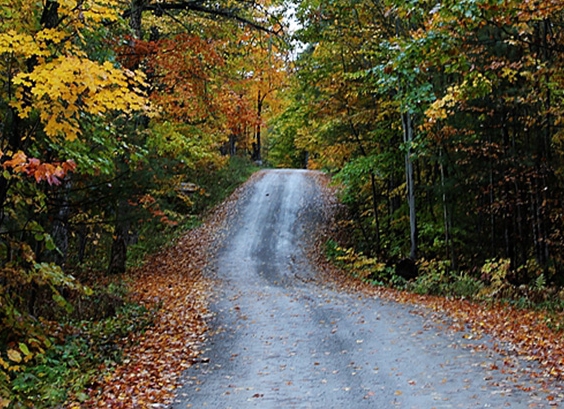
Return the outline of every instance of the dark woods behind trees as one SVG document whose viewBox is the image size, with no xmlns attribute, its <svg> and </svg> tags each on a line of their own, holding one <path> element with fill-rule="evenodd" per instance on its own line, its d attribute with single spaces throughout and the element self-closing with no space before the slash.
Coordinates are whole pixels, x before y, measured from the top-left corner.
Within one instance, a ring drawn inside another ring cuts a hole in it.
<svg viewBox="0 0 564 409">
<path fill-rule="evenodd" d="M 273 79 L 284 62 L 281 21 L 274 3 L 252 2 L 163 1 L 137 0 L 129 2 L 106 0 L 29 2 L 20 0 L 7 0 L 0 8 L 0 303 L 0 407 L 13 397 L 25 402 L 31 395 L 51 392 L 39 392 L 32 368 L 43 364 L 56 341 L 63 344 L 87 327 L 112 316 L 126 301 L 125 290 L 120 287 L 119 275 L 142 255 L 166 243 L 157 239 L 192 226 L 200 213 L 236 186 L 251 167 L 252 144 L 260 135 L 260 129 L 273 114 Z M 78 320 L 91 320 L 82 326 L 57 327 Z"/>
<path fill-rule="evenodd" d="M 276 131 L 281 144 L 309 152 L 309 166 L 329 169 L 343 185 L 342 198 L 349 206 L 357 251 L 392 264 L 406 258 L 416 259 L 424 271 L 464 272 L 489 284 L 493 274 L 483 272 L 493 265 L 510 266 L 493 272 L 514 285 L 537 283 L 564 285 L 564 249 L 562 131 L 564 79 L 563 75 L 564 19 L 562 1 L 534 5 L 530 2 L 483 0 L 478 1 L 428 2 L 375 1 L 329 2 L 323 1 L 302 1 L 297 14 L 302 25 L 296 37 L 307 45 L 296 61 L 297 80 L 292 105 Z M 296 132 L 292 135 L 285 133 L 291 121 Z"/>
</svg>

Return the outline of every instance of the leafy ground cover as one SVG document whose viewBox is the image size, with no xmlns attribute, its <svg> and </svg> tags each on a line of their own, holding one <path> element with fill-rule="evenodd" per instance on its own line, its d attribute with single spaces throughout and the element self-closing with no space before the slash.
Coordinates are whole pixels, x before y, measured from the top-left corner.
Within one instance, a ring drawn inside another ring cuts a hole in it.
<svg viewBox="0 0 564 409">
<path fill-rule="evenodd" d="M 148 407 L 155 404 L 167 404 L 174 393 L 180 373 L 190 365 L 199 355 L 198 347 L 205 338 L 206 326 L 204 318 L 207 312 L 207 288 L 210 284 L 201 276 L 207 262 L 207 252 L 211 238 L 207 226 L 193 230 L 183 237 L 174 245 L 153 256 L 140 268 L 130 274 L 131 283 L 130 288 L 136 301 L 147 308 L 158 308 L 152 325 L 142 332 L 133 333 L 129 336 L 123 352 L 124 360 L 111 371 L 99 379 L 91 389 L 89 398 L 83 402 L 70 403 L 69 407 L 100 407 L 115 408 Z"/>
<path fill-rule="evenodd" d="M 488 335 L 495 340 L 495 350 L 505 357 L 504 361 L 490 364 L 492 369 L 515 375 L 516 384 L 523 389 L 542 388 L 552 392 L 548 397 L 549 401 L 564 397 L 564 392 L 553 383 L 564 380 L 564 338 L 561 325 L 564 320 L 564 315 L 557 302 L 547 303 L 520 303 L 493 297 L 471 300 L 467 297 L 451 292 L 447 295 L 422 294 L 422 286 L 417 287 L 417 279 L 408 284 L 404 279 L 401 284 L 410 290 L 394 288 L 394 280 L 390 280 L 383 284 L 359 274 L 365 267 L 385 269 L 384 265 L 379 266 L 350 254 L 339 259 L 330 251 L 335 249 L 335 239 L 340 239 L 344 231 L 339 225 L 339 212 L 344 210 L 335 198 L 335 186 L 330 186 L 328 178 L 320 177 L 325 186 L 325 218 L 329 222 L 322 230 L 317 232 L 310 248 L 310 257 L 321 272 L 320 280 L 347 291 L 360 292 L 367 295 L 405 304 L 413 305 L 413 313 L 429 316 L 445 324 L 446 330 L 459 332 L 461 337 L 479 339 Z M 516 374 L 513 370 L 515 357 L 537 363 L 529 374 L 538 381 L 538 385 L 520 384 Z M 542 293 L 542 289 L 537 289 L 537 293 Z M 490 287 L 495 287 L 494 283 L 490 283 Z M 484 295 L 484 288 L 479 288 Z"/>
<path fill-rule="evenodd" d="M 448 329 L 460 332 L 464 338 L 480 338 L 485 335 L 492 336 L 496 342 L 494 349 L 505 357 L 502 363 L 492 363 L 490 369 L 500 370 L 504 373 L 513 374 L 514 363 L 513 358 L 517 356 L 527 361 L 535 361 L 539 364 L 537 370 L 529 373 L 540 382 L 541 388 L 553 391 L 553 395 L 548 396 L 548 401 L 564 396 L 562 390 L 554 387 L 553 381 L 562 381 L 564 374 L 564 346 L 562 332 L 550 327 L 551 314 L 540 310 L 520 309 L 501 302 L 491 303 L 478 303 L 459 298 L 450 298 L 438 296 L 423 295 L 381 287 L 375 287 L 368 284 L 361 284 L 355 279 L 356 284 L 364 291 L 382 298 L 428 308 L 426 314 L 437 313 L 438 320 L 447 317 Z M 520 384 L 516 377 L 517 385 L 525 391 L 536 387 L 525 383 Z"/>
<path fill-rule="evenodd" d="M 123 361 L 119 364 L 113 364 L 111 368 L 104 367 L 98 380 L 89 390 L 89 397 L 81 401 L 75 399 L 66 405 L 70 408 L 88 407 L 109 408 L 144 408 L 164 407 L 170 403 L 179 384 L 179 378 L 183 370 L 199 360 L 200 346 L 206 338 L 207 331 L 206 320 L 209 313 L 207 307 L 213 283 L 202 274 L 213 256 L 212 245 L 220 231 L 221 222 L 239 194 L 235 193 L 230 199 L 214 209 L 200 226 L 190 231 L 172 245 L 149 257 L 141 267 L 131 271 L 128 277 L 131 294 L 139 305 L 156 311 L 153 324 L 144 331 L 131 333 L 123 345 Z M 244 171 L 231 171 L 232 187 L 222 192 L 232 191 L 247 177 L 252 167 Z"/>
</svg>

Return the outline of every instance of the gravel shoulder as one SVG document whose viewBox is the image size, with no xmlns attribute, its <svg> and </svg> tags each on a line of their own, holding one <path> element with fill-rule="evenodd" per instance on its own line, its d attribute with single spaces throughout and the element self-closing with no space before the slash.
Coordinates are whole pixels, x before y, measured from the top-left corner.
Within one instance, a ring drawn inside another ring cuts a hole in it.
<svg viewBox="0 0 564 409">
<path fill-rule="evenodd" d="M 173 408 L 393 408 L 504 408 L 553 407 L 558 402 L 546 399 L 551 391 L 538 388 L 528 377 L 532 364 L 513 360 L 507 370 L 499 370 L 508 364 L 507 357 L 494 352 L 493 341 L 486 338 L 475 340 L 466 338 L 459 332 L 448 331 L 445 325 L 420 309 L 360 292 L 344 291 L 322 279 L 318 270 L 309 260 L 306 253 L 308 240 L 328 215 L 326 197 L 318 173 L 298 170 L 269 170 L 258 173 L 241 191 L 237 201 L 229 208 L 224 227 L 217 243 L 219 248 L 207 273 L 214 282 L 210 324 L 211 334 L 200 359 L 183 374 Z"/>
</svg>

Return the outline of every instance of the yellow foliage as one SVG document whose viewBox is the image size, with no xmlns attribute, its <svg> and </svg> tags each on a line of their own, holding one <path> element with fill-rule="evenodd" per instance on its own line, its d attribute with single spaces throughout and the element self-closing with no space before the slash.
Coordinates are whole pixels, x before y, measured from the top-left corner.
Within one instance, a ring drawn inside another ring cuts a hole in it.
<svg viewBox="0 0 564 409">
<path fill-rule="evenodd" d="M 82 3 L 81 7 L 85 10 L 81 14 L 87 21 L 91 21 L 97 23 L 104 21 L 114 21 L 118 19 L 118 15 L 115 10 L 119 5 L 117 0 L 98 0 L 94 1 L 88 1 L 84 2 L 80 1 Z M 73 1 L 77 4 L 79 2 Z"/>
<path fill-rule="evenodd" d="M 432 103 L 425 113 L 425 114 L 429 120 L 434 121 L 446 119 L 448 115 L 456 104 L 461 93 L 459 86 L 452 86 L 448 88 L 446 95 L 442 98 L 438 99 Z"/>
<path fill-rule="evenodd" d="M 69 140 L 74 140 L 80 133 L 80 127 L 78 117 L 81 112 L 97 115 L 113 111 L 122 111 L 127 113 L 142 110 L 146 108 L 145 96 L 139 91 L 135 92 L 130 91 L 130 87 L 143 83 L 144 78 L 141 73 L 134 73 L 115 68 L 109 61 L 102 64 L 88 59 L 74 56 L 60 56 L 52 61 L 37 66 L 32 73 L 19 73 L 14 80 L 14 84 L 20 86 L 16 92 L 16 99 L 11 102 L 11 106 L 16 108 L 21 118 L 27 118 L 33 108 L 40 112 L 40 117 L 45 126 L 45 132 L 49 137 L 63 136 Z M 25 88 L 29 88 L 32 98 L 31 103 L 25 96 L 26 92 Z"/>
<path fill-rule="evenodd" d="M 22 357 L 19 351 L 12 349 L 8 349 L 7 353 L 9 360 L 15 362 L 15 363 L 19 363 L 22 361 Z"/>
<path fill-rule="evenodd" d="M 368 257 L 361 253 L 357 253 L 353 248 L 346 248 L 337 247 L 336 251 L 340 251 L 342 255 L 336 257 L 337 260 L 345 263 L 347 269 L 355 276 L 362 279 L 366 279 L 376 273 L 381 273 L 386 267 L 385 263 L 380 262 L 375 258 Z"/>
<path fill-rule="evenodd" d="M 8 32 L 0 33 L 0 54 L 6 54 L 4 53 L 14 54 L 26 58 L 30 58 L 36 56 L 49 55 L 46 51 L 41 49 L 38 43 L 35 42 L 34 37 L 29 34 L 22 34 L 18 33 L 14 30 L 9 30 Z"/>
<path fill-rule="evenodd" d="M 74 27 L 81 27 L 89 23 L 93 23 L 98 24 L 104 21 L 114 21 L 118 19 L 118 14 L 116 11 L 119 5 L 118 0 L 58 0 L 58 13 L 62 16 L 70 16 L 74 17 L 70 19 L 71 23 Z"/>
<path fill-rule="evenodd" d="M 508 67 L 503 67 L 502 70 L 502 77 L 506 78 L 512 83 L 514 83 L 516 79 L 518 72 L 518 71 L 512 68 Z"/>
<path fill-rule="evenodd" d="M 339 144 L 334 144 L 324 149 L 324 157 L 329 167 L 341 168 L 351 155 L 353 148 L 349 144 L 341 143 L 337 143 Z"/>
<path fill-rule="evenodd" d="M 37 112 L 47 136 L 75 140 L 80 134 L 80 114 L 102 115 L 112 112 L 128 113 L 147 109 L 147 100 L 141 89 L 144 85 L 144 76 L 140 73 L 127 71 L 109 62 L 92 61 L 75 40 L 77 35 L 82 38 L 82 32 L 97 29 L 101 22 L 114 21 L 119 18 L 118 0 L 59 0 L 57 12 L 60 19 L 66 23 L 54 28 L 38 28 L 38 19 L 45 6 L 42 2 L 24 2 L 16 0 L 4 0 L 0 12 L 0 71 L 6 73 L 4 80 L 10 86 L 0 91 L 6 93 L 0 97 L 8 102 L 22 119 L 28 118 L 33 111 Z M 6 13 L 10 18 L 2 19 L 2 12 Z"/>
<path fill-rule="evenodd" d="M 511 261 L 508 259 L 501 258 L 499 259 L 495 259 L 487 260 L 481 269 L 482 274 L 488 276 L 490 281 L 490 284 L 482 289 L 479 295 L 483 297 L 491 298 L 495 297 L 510 287 L 510 286 L 506 278 L 510 270 Z"/>
<path fill-rule="evenodd" d="M 448 87 L 446 94 L 432 103 L 425 113 L 430 122 L 434 122 L 446 119 L 452 112 L 454 107 L 459 103 L 475 97 L 481 94 L 491 92 L 492 86 L 492 82 L 485 76 L 478 72 L 473 74 L 470 78 L 465 79 L 460 85 L 455 85 Z M 511 80 L 515 79 L 516 72 L 508 68 L 503 70 L 505 74 Z"/>
</svg>

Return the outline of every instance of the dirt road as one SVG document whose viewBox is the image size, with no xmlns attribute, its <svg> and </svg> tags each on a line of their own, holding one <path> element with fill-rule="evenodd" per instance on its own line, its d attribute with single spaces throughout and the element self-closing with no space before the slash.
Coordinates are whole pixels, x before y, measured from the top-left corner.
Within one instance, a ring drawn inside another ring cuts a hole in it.
<svg viewBox="0 0 564 409">
<path fill-rule="evenodd" d="M 201 362 L 189 369 L 183 378 L 184 385 L 178 392 L 174 408 L 396 408 L 506 408 L 549 407 L 545 394 L 537 389 L 526 393 L 526 366 L 502 372 L 503 358 L 487 349 L 478 349 L 471 347 L 492 341 L 464 339 L 460 333 L 450 333 L 421 315 L 410 313 L 411 307 L 358 294 L 345 293 L 321 284 L 315 278 L 316 272 L 306 258 L 304 247 L 313 222 L 319 222 L 322 196 L 314 174 L 304 171 L 277 170 L 263 172 L 248 185 L 231 215 L 212 272 L 217 282 L 211 325 L 214 331 Z"/>
</svg>

